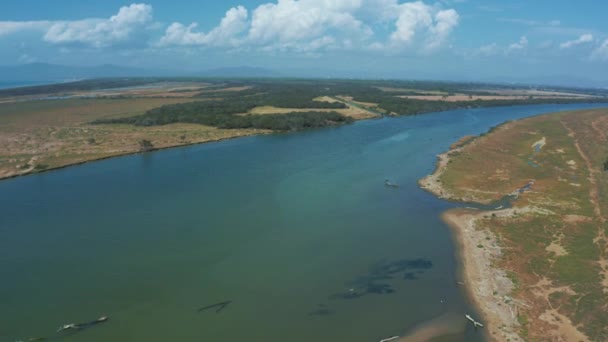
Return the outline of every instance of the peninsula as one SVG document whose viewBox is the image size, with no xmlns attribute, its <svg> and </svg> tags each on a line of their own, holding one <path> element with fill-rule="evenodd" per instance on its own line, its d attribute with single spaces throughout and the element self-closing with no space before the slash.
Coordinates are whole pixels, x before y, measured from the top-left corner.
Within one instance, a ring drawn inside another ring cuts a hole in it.
<svg viewBox="0 0 608 342">
<path fill-rule="evenodd" d="M 450 151 L 440 155 L 435 173 L 419 181 L 422 187 L 445 199 L 479 204 L 477 208 L 455 209 L 445 212 L 442 217 L 452 227 L 459 245 L 463 264 L 463 283 L 482 313 L 492 341 L 603 341 L 608 339 L 608 246 L 606 220 L 608 213 L 608 139 L 608 109 L 592 109 L 550 114 L 505 123 L 478 137 L 466 137 L 452 146 Z"/>
</svg>

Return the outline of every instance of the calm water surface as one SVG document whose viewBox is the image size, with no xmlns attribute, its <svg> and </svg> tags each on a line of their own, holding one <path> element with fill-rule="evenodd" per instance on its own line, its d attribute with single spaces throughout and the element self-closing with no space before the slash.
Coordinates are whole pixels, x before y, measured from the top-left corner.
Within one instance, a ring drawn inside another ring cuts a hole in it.
<svg viewBox="0 0 608 342">
<path fill-rule="evenodd" d="M 347 126 L 299 133 L 247 138 L 118 158 L 0 182 L 0 341 L 11 341 L 43 336 L 62 341 L 374 341 L 394 335 L 402 335 L 423 322 L 450 315 L 459 332 L 448 341 L 481 340 L 460 317 L 473 311 L 457 284 L 457 262 L 449 230 L 439 219 L 439 213 L 453 206 L 417 188 L 416 180 L 433 171 L 435 156 L 464 134 L 479 134 L 504 121 L 559 110 L 592 107 L 584 105 L 545 105 L 537 106 L 465 110 L 408 117 L 366 121 Z M 102 315 L 110 316 L 109 322 L 72 334 L 54 334 L 60 324 L 87 322 Z M 232 302 L 217 314 L 215 309 L 196 312 L 199 308 L 225 301 Z M 383 186 L 385 177 L 401 185 L 398 190 Z"/>
</svg>

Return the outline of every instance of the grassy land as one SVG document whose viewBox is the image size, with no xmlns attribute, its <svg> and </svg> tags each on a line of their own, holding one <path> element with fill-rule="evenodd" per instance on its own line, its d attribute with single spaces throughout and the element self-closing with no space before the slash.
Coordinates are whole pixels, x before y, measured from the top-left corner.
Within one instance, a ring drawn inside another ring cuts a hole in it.
<svg viewBox="0 0 608 342">
<path fill-rule="evenodd" d="M 490 133 L 469 142 L 452 154 L 438 181 L 451 198 L 472 200 L 488 203 L 532 183 L 531 189 L 520 194 L 513 204 L 513 215 L 496 215 L 488 212 L 479 217 L 475 223 L 478 228 L 490 231 L 496 235 L 502 250 L 502 257 L 494 261 L 495 265 L 511 274 L 515 286 L 512 295 L 521 305 L 516 307 L 520 321 L 521 336 L 530 341 L 558 340 L 558 336 L 567 341 L 580 339 L 582 331 L 590 341 L 608 341 L 608 241 L 606 237 L 606 214 L 608 210 L 608 178 L 602 166 L 608 155 L 608 140 L 604 132 L 608 132 L 608 109 L 597 109 L 547 115 L 504 124 Z"/>
<path fill-rule="evenodd" d="M 153 148 L 162 148 L 262 133 L 266 131 L 248 129 L 228 130 L 193 124 L 177 124 L 153 127 L 137 127 L 129 125 L 91 125 L 87 123 L 97 119 L 117 118 L 141 114 L 150 109 L 164 105 L 188 102 L 193 99 L 132 98 L 134 99 L 85 99 L 17 102 L 0 104 L 0 178 L 15 176 L 113 156 L 137 152 L 143 149 L 141 142 L 146 139 L 151 142 Z"/>
<path fill-rule="evenodd" d="M 502 100 L 444 101 L 443 95 L 460 94 L 474 96 L 489 95 L 481 84 L 403 81 L 297 80 L 293 79 L 273 80 L 256 79 L 242 80 L 183 78 L 174 79 L 150 78 L 146 79 L 105 79 L 4 90 L 0 93 L 0 178 L 29 173 L 76 163 L 155 148 L 161 148 L 272 131 L 290 131 L 345 124 L 357 120 L 387 115 L 411 115 L 437 111 L 471 107 L 562 102 L 607 102 L 608 91 L 571 89 L 572 94 L 578 93 L 596 96 L 585 98 L 533 99 L 502 96 Z M 401 95 L 442 95 L 441 101 L 403 99 Z M 515 91 L 510 87 L 494 86 L 492 91 Z M 560 93 L 561 89 L 542 89 L 543 93 Z M 39 100 L 54 96 L 71 98 L 62 100 Z"/>
</svg>

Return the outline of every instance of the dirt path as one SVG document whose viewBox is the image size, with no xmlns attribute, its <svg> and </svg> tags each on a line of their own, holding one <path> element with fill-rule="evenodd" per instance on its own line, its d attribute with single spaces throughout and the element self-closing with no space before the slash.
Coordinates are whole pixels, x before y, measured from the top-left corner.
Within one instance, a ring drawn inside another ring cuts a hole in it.
<svg viewBox="0 0 608 342">
<path fill-rule="evenodd" d="M 561 123 L 573 139 L 577 151 L 583 160 L 584 160 L 589 173 L 589 180 L 590 184 L 589 197 L 594 209 L 594 213 L 599 223 L 598 232 L 594 242 L 600 248 L 600 257 L 598 262 L 603 278 L 602 284 L 604 293 L 608 293 L 608 254 L 605 243 L 608 241 L 605 230 L 603 229 L 607 221 L 606 217 L 603 215 L 601 207 L 599 192 L 598 175 L 602 172 L 596 168 L 595 168 L 589 157 L 583 150 L 576 135 L 575 131 L 568 126 L 564 120 L 560 120 Z M 594 131 L 598 131 L 597 124 L 592 121 L 591 126 Z M 605 137 L 602 133 L 600 136 L 605 144 Z"/>
</svg>

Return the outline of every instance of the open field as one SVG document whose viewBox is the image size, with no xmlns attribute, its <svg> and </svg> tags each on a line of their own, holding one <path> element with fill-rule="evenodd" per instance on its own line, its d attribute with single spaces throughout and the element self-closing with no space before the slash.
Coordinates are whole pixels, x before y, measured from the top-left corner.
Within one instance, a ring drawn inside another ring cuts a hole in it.
<svg viewBox="0 0 608 342">
<path fill-rule="evenodd" d="M 472 84 L 407 81 L 288 80 L 240 80 L 185 78 L 174 79 L 151 78 L 89 80 L 67 83 L 0 90 L 0 178 L 14 176 L 127 153 L 274 131 L 290 131 L 346 124 L 356 120 L 373 118 L 385 115 L 413 115 L 461 108 L 545 103 L 556 101 L 557 98 L 531 98 L 492 94 L 493 98 L 482 101 L 468 101 L 484 95 L 464 95 L 472 89 Z M 579 102 L 606 102 L 608 93 L 601 90 L 589 90 L 595 97 L 558 98 L 560 103 Z M 399 98 L 413 91 L 431 99 Z M 467 100 L 460 100 L 463 95 Z"/>
<path fill-rule="evenodd" d="M 463 249 L 464 269 L 468 289 L 484 314 L 492 337 L 498 341 L 515 341 L 513 333 L 528 341 L 608 341 L 608 246 L 606 222 L 608 207 L 608 178 L 603 168 L 608 154 L 608 141 L 604 132 L 608 131 L 608 109 L 599 109 L 560 113 L 510 122 L 493 129 L 490 133 L 456 146 L 449 152 L 441 156 L 435 174 L 422 180 L 421 185 L 440 196 L 456 200 L 492 203 L 510 194 L 516 197 L 511 208 L 505 209 L 498 205 L 492 210 L 455 210 L 445 213 L 445 219 L 456 231 Z"/>
<path fill-rule="evenodd" d="M 339 109 L 326 109 L 304 108 L 282 108 L 271 106 L 261 106 L 253 108 L 248 113 L 238 114 L 241 115 L 261 115 L 284 114 L 301 112 L 301 113 L 314 111 L 319 112 L 336 112 L 348 117 L 350 117 L 356 120 L 368 119 L 376 117 L 379 117 L 379 114 L 363 107 L 364 103 L 358 106 L 351 104 L 345 100 L 324 96 L 326 97 L 318 97 L 313 100 L 318 102 L 341 103 L 345 104 L 347 108 Z"/>
<path fill-rule="evenodd" d="M 34 95 L 10 96 L 4 97 L 0 96 L 0 103 L 24 102 L 43 99 L 54 99 L 58 97 L 65 99 L 117 98 L 191 98 L 203 95 L 222 93 L 240 92 L 251 88 L 251 86 L 231 86 L 220 83 L 198 82 L 187 82 L 167 81 L 129 87 L 123 87 L 93 90 L 82 90 L 55 92 L 38 93 Z"/>
<path fill-rule="evenodd" d="M 265 133 L 265 131 L 250 129 L 229 130 L 193 124 L 179 124 L 150 127 L 137 127 L 129 125 L 89 125 L 91 121 L 102 118 L 115 118 L 141 114 L 147 110 L 168 104 L 181 103 L 193 100 L 185 99 L 81 99 L 46 101 L 35 101 L 0 104 L 0 178 L 4 178 L 34 172 L 120 155 L 142 151 L 141 141 L 146 140 L 150 141 L 155 149 L 223 139 L 247 135 Z"/>
<path fill-rule="evenodd" d="M 562 97 L 589 97 L 589 94 L 577 93 L 565 91 L 552 91 L 548 90 L 526 89 L 479 89 L 476 91 L 490 93 L 498 95 L 509 96 L 539 96 Z"/>
<path fill-rule="evenodd" d="M 386 87 L 385 87 L 378 87 L 378 89 L 384 92 L 393 93 L 415 93 L 434 96 L 432 95 L 439 96 L 448 95 L 448 93 L 443 91 L 435 90 L 425 90 L 409 88 Z"/>
<path fill-rule="evenodd" d="M 406 95 L 398 96 L 399 98 L 432 101 L 462 102 L 477 101 L 506 100 L 529 100 L 531 95 L 477 95 L 455 94 L 453 95 Z M 580 95 L 534 95 L 533 98 L 538 99 L 544 99 L 548 100 L 553 99 L 575 99 L 585 97 Z"/>
</svg>

